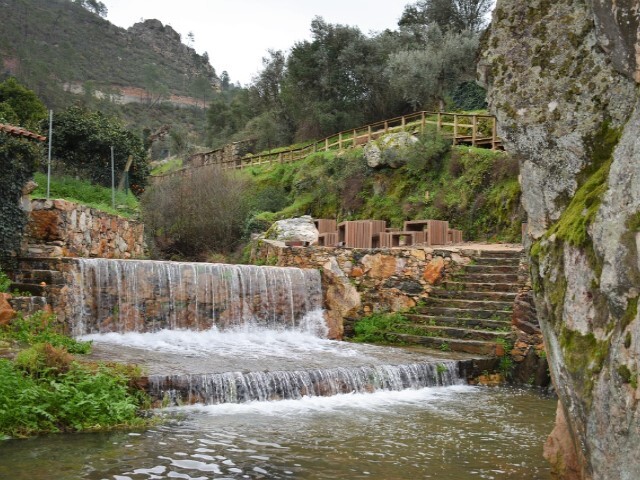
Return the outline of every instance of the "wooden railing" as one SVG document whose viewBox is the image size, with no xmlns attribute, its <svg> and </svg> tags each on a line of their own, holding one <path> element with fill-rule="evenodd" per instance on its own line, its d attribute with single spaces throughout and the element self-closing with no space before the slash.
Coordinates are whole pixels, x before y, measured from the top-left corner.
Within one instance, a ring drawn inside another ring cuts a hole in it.
<svg viewBox="0 0 640 480">
<path fill-rule="evenodd" d="M 407 131 L 413 133 L 424 133 L 428 128 L 432 128 L 443 137 L 451 139 L 454 145 L 459 144 L 466 144 L 478 147 L 488 147 L 495 150 L 503 146 L 497 135 L 497 128 L 496 117 L 489 115 L 459 114 L 455 113 L 422 111 L 407 115 L 382 121 L 357 128 L 343 131 L 321 140 L 310 143 L 302 147 L 271 152 L 245 155 L 244 157 L 225 160 L 218 157 L 215 161 L 211 161 L 220 150 L 196 154 L 203 157 L 200 163 L 204 166 L 214 164 L 224 169 L 239 169 L 273 163 L 290 163 L 304 158 L 313 153 L 332 150 L 341 150 L 365 144 L 387 133 L 402 131 Z"/>
</svg>

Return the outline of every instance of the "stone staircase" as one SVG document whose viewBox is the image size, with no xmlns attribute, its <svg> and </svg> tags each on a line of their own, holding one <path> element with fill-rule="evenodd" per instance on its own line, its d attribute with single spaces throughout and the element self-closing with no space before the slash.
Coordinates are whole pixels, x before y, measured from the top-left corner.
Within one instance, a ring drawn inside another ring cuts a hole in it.
<svg viewBox="0 0 640 480">
<path fill-rule="evenodd" d="M 23 313 L 23 315 L 29 315 L 37 311 L 45 309 L 50 304 L 50 300 L 56 296 L 65 283 L 62 272 L 52 269 L 54 263 L 50 259 L 24 258 L 19 261 L 19 269 L 14 272 L 12 285 L 10 286 L 11 291 L 17 290 L 29 294 L 22 296 L 14 296 L 9 302 L 15 310 Z"/>
<path fill-rule="evenodd" d="M 411 322 L 409 328 L 413 334 L 401 333 L 390 333 L 386 336 L 391 341 L 422 345 L 432 349 L 493 356 L 500 356 L 504 354 L 504 346 L 514 340 L 511 330 L 511 320 L 514 300 L 521 285 L 527 279 L 519 273 L 521 251 L 502 250 L 504 251 L 484 251 L 474 258 L 473 264 L 466 266 L 451 276 L 434 290 L 424 304 L 416 309 L 416 313 L 407 315 Z"/>
</svg>

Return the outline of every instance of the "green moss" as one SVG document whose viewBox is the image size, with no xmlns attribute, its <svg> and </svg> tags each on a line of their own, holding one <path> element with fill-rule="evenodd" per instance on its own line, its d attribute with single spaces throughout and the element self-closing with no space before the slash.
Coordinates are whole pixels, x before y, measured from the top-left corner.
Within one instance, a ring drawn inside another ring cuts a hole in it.
<svg viewBox="0 0 640 480">
<path fill-rule="evenodd" d="M 568 370 L 576 379 L 581 379 L 576 384 L 581 391 L 579 392 L 586 405 L 590 405 L 592 398 L 592 394 L 596 376 L 600 373 L 609 354 L 610 345 L 609 342 L 597 340 L 592 333 L 584 334 L 564 328 L 563 329 L 559 338 L 564 356 L 565 364 Z"/>
<path fill-rule="evenodd" d="M 618 375 L 621 377 L 624 383 L 630 383 L 632 377 L 632 373 L 629 368 L 625 365 L 620 365 L 617 370 Z"/>
<path fill-rule="evenodd" d="M 624 345 L 626 349 L 629 349 L 631 345 L 632 341 L 632 336 L 630 332 L 627 332 L 625 336 Z"/>
<path fill-rule="evenodd" d="M 621 327 L 623 331 L 637 316 L 638 314 L 638 297 L 636 297 L 629 299 L 625 313 L 621 320 Z"/>
<path fill-rule="evenodd" d="M 601 198 L 607 188 L 607 182 L 611 163 L 611 159 L 602 165 L 578 190 L 558 221 L 549 231 L 548 236 L 556 234 L 559 238 L 576 247 L 585 247 L 590 241 L 587 230 L 588 226 L 592 223 L 599 208 L 601 203 Z"/>
</svg>

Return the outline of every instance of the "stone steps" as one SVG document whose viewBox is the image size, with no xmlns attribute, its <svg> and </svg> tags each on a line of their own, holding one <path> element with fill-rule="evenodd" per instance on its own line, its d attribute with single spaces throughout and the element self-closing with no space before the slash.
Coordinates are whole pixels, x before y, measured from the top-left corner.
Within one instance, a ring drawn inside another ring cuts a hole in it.
<svg viewBox="0 0 640 480">
<path fill-rule="evenodd" d="M 449 317 L 462 318 L 475 318 L 497 320 L 510 320 L 512 315 L 512 310 L 494 310 L 474 309 L 443 307 L 419 307 L 415 309 L 418 314 Z"/>
<path fill-rule="evenodd" d="M 450 351 L 491 356 L 503 355 L 504 351 L 503 347 L 495 342 L 479 340 L 467 340 L 450 338 L 423 336 L 395 333 L 390 333 L 385 335 L 387 340 L 393 342 L 400 342 L 410 344 L 422 345 L 428 348 L 444 351 Z"/>
<path fill-rule="evenodd" d="M 494 342 L 501 338 L 506 340 L 510 338 L 510 332 L 504 332 L 493 330 L 489 330 L 473 329 L 455 326 L 429 325 L 415 325 L 413 330 L 423 331 L 425 336 L 467 340 L 473 340 L 490 341 Z"/>
<path fill-rule="evenodd" d="M 437 326 L 449 326 L 467 328 L 469 329 L 500 330 L 510 331 L 511 322 L 506 320 L 492 320 L 476 318 L 469 318 L 451 317 L 437 316 L 414 314 L 410 314 L 405 316 L 412 321 L 414 326 L 424 325 Z"/>
<path fill-rule="evenodd" d="M 453 291 L 468 291 L 466 290 L 477 292 L 506 292 L 517 293 L 519 289 L 518 283 L 508 282 L 495 283 L 487 282 L 454 281 L 445 281 L 441 284 L 441 288 Z"/>
<path fill-rule="evenodd" d="M 515 284 L 519 283 L 519 274 L 506 274 L 502 273 L 498 274 L 476 273 L 465 273 L 463 274 L 458 274 L 454 277 L 457 282 L 466 283 L 515 283 Z"/>
<path fill-rule="evenodd" d="M 485 265 L 489 266 L 493 265 L 506 266 L 519 266 L 520 260 L 520 256 L 511 258 L 505 257 L 501 258 L 493 257 L 474 257 L 474 265 L 479 265 L 477 266 Z"/>
<path fill-rule="evenodd" d="M 48 303 L 46 298 L 42 296 L 22 296 L 20 297 L 14 297 L 8 300 L 10 304 L 15 311 L 21 312 L 24 316 L 28 316 L 33 314 L 38 311 L 43 310 L 47 307 Z"/>
<path fill-rule="evenodd" d="M 514 292 L 488 291 L 475 291 L 457 290 L 435 289 L 431 291 L 432 297 L 444 299 L 449 298 L 453 299 L 458 298 L 470 300 L 488 300 L 503 301 L 513 303 L 518 293 Z"/>
<path fill-rule="evenodd" d="M 476 265 L 472 264 L 464 267 L 465 273 L 472 274 L 513 274 L 517 275 L 519 272 L 519 265 L 504 265 L 500 264 L 498 265 Z"/>
<path fill-rule="evenodd" d="M 64 278 L 61 272 L 53 270 L 33 269 L 31 270 L 21 270 L 16 273 L 15 280 L 17 283 L 28 284 L 40 284 L 43 282 L 48 285 L 64 285 Z"/>
<path fill-rule="evenodd" d="M 473 263 L 464 267 L 451 278 L 432 290 L 422 306 L 415 308 L 415 314 L 407 315 L 411 334 L 396 332 L 387 334 L 389 339 L 411 344 L 417 344 L 432 349 L 486 355 L 491 356 L 504 355 L 504 345 L 512 341 L 511 320 L 513 313 L 513 305 L 522 280 L 520 273 L 520 251 L 491 251 L 478 253 L 473 259 Z"/>
<path fill-rule="evenodd" d="M 481 251 L 478 255 L 474 257 L 475 259 L 482 258 L 487 258 L 516 259 L 520 259 L 522 254 L 522 250 L 491 250 L 489 251 Z"/>
<path fill-rule="evenodd" d="M 426 309 L 433 307 L 438 307 L 462 309 L 475 311 L 480 310 L 503 311 L 511 311 L 513 307 L 513 302 L 508 301 L 488 300 L 471 299 L 463 298 L 440 298 L 432 296 L 424 300 L 424 305 Z"/>
</svg>

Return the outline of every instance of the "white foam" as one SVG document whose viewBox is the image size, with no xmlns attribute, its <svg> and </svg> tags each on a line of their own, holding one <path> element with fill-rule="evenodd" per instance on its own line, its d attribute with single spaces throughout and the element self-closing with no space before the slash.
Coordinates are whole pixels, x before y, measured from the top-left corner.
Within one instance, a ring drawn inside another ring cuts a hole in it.
<svg viewBox="0 0 640 480">
<path fill-rule="evenodd" d="M 257 359 L 265 357 L 291 358 L 303 353 L 327 353 L 347 357 L 353 357 L 359 355 L 356 349 L 352 348 L 347 344 L 326 339 L 327 328 L 324 322 L 322 311 L 315 311 L 306 315 L 297 329 L 270 329 L 250 324 L 246 324 L 229 330 L 220 330 L 216 328 L 204 331 L 182 330 L 162 330 L 151 333 L 140 333 L 136 332 L 95 334 L 79 336 L 81 340 L 104 344 L 118 345 L 140 349 L 173 353 L 189 356 L 205 356 L 213 354 L 222 357 L 234 357 L 241 356 Z"/>
<path fill-rule="evenodd" d="M 373 393 L 349 394 L 344 394 L 327 397 L 306 397 L 296 400 L 285 400 L 262 402 L 250 402 L 238 404 L 198 405 L 179 407 L 179 411 L 183 412 L 188 411 L 205 413 L 218 417 L 224 415 L 235 416 L 249 415 L 272 416 L 286 416 L 305 415 L 319 413 L 327 413 L 352 415 L 356 411 L 388 412 L 390 407 L 411 406 L 419 406 L 427 408 L 435 402 L 441 404 L 455 396 L 472 394 L 479 391 L 477 387 L 462 385 L 445 387 L 432 387 L 415 390 L 389 391 L 378 391 Z M 175 407 L 168 411 L 177 411 Z"/>
</svg>

